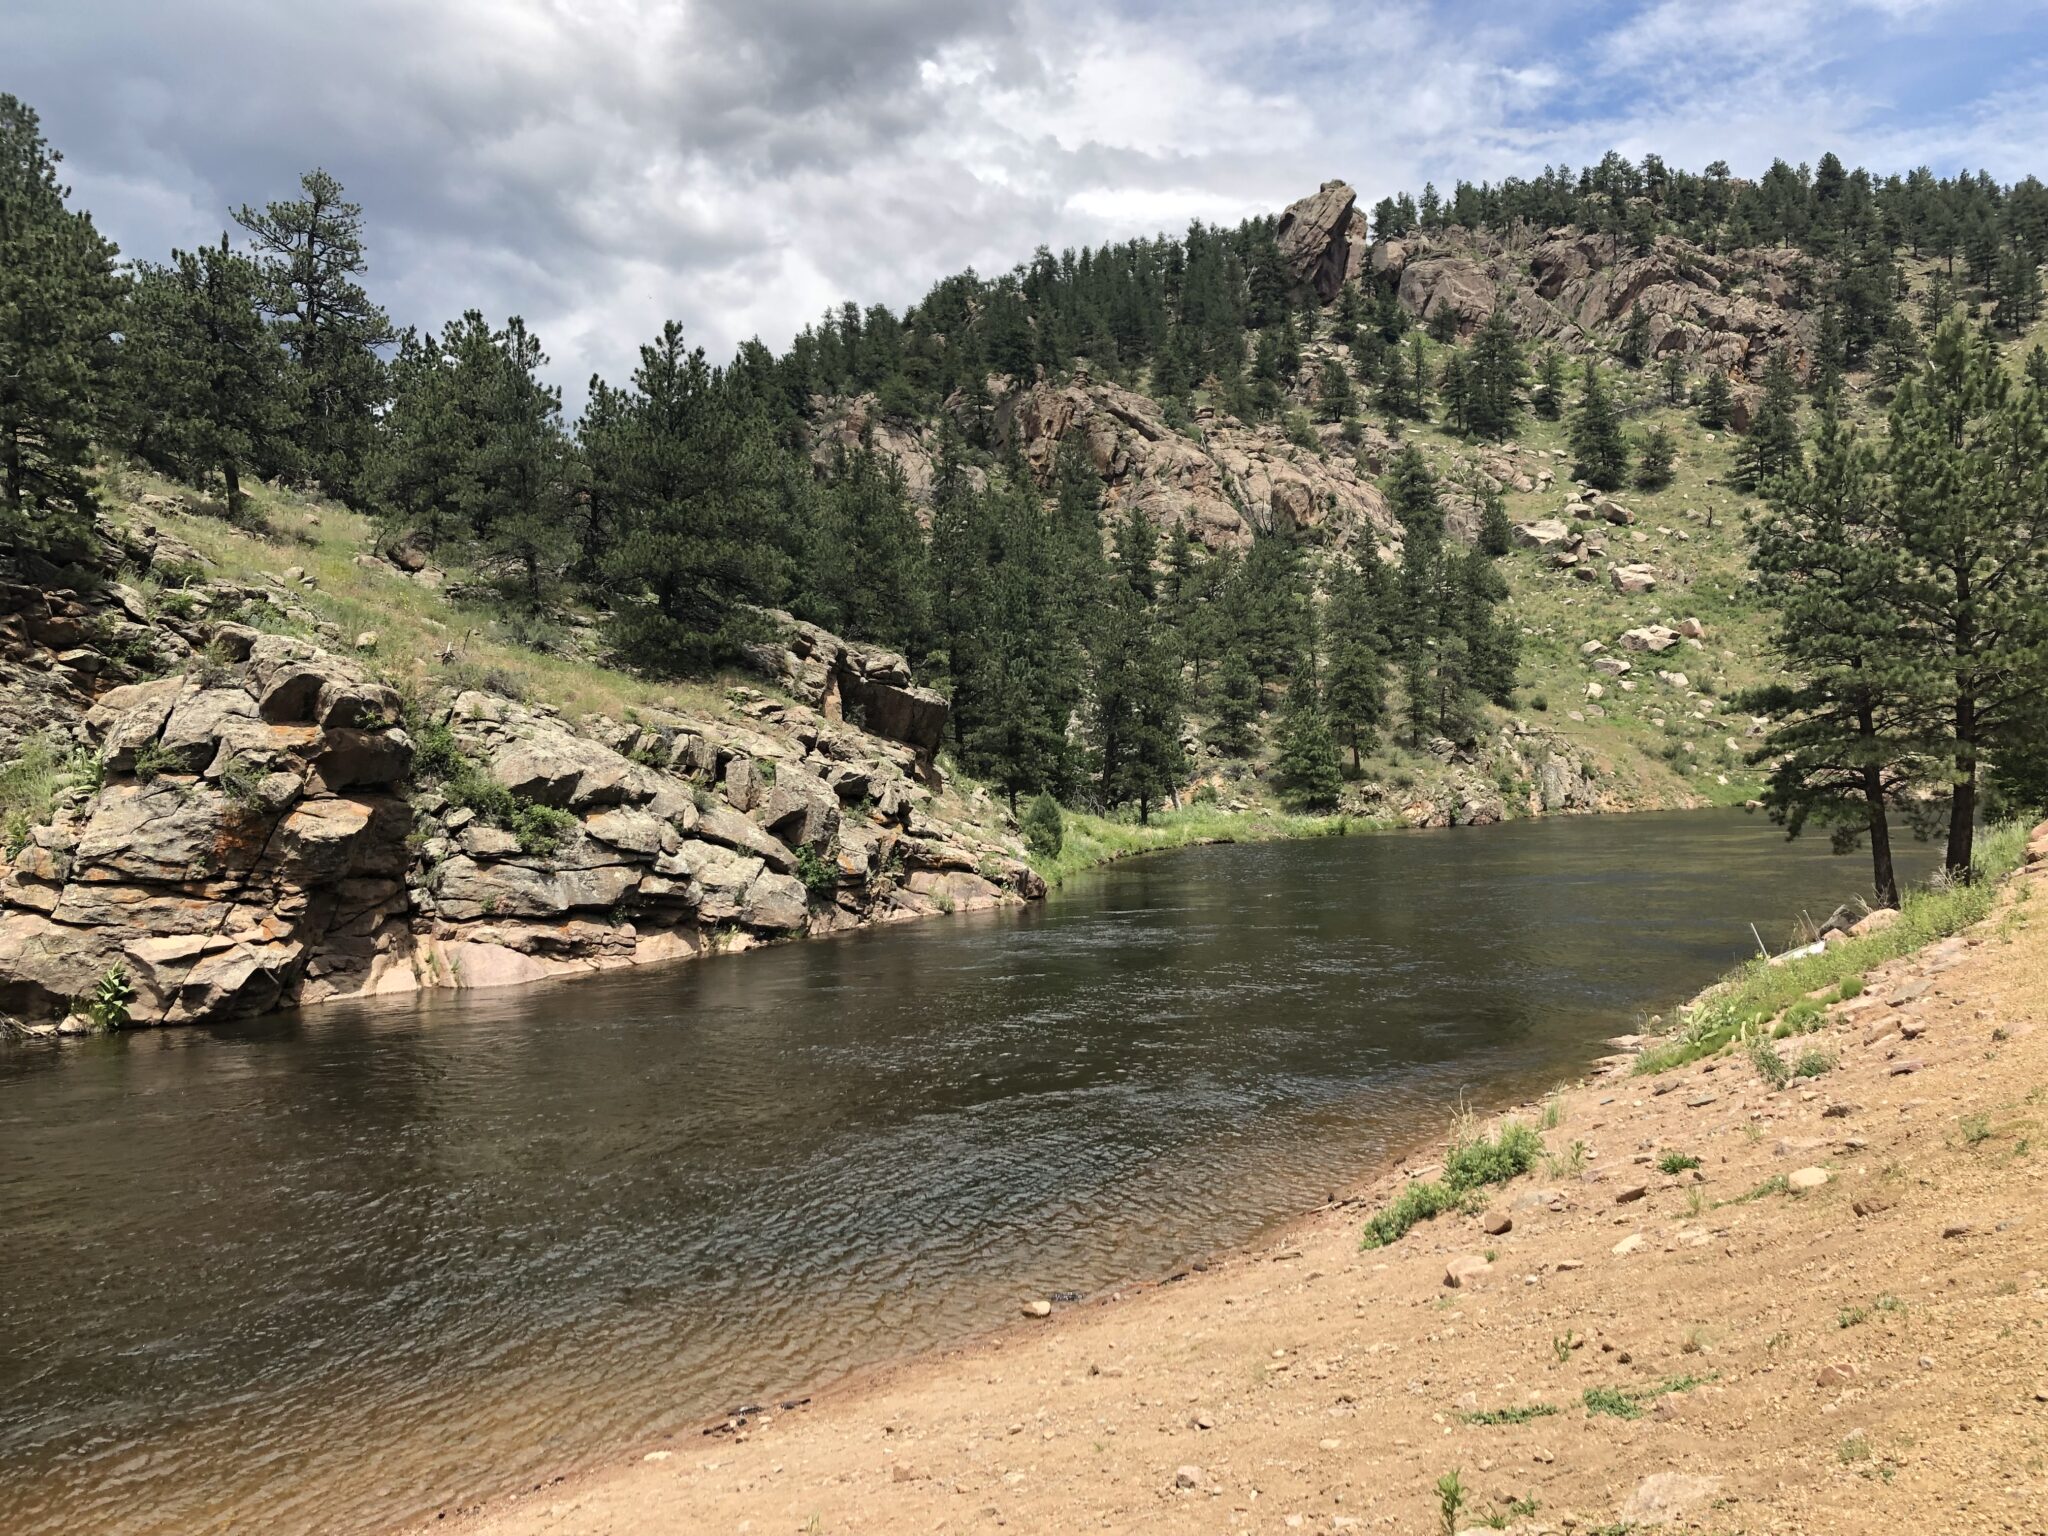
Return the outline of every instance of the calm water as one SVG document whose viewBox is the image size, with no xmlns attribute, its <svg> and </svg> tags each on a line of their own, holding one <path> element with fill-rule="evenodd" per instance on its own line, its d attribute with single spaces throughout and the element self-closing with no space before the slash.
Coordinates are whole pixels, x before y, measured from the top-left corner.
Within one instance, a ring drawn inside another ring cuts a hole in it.
<svg viewBox="0 0 2048 1536">
<path fill-rule="evenodd" d="M 398 1005 L 342 1006 L 232 1029 L 167 1031 L 0 1052 L 0 1531 L 11 1533 L 355 1532 L 491 1493 L 700 1417 L 1011 1318 L 1018 1295 L 1093 1290 L 1233 1244 L 1441 1126 L 1461 1091 L 1486 1101 L 1536 1090 L 1600 1052 L 1599 1040 L 1690 992 L 1803 907 L 1819 914 L 1863 886 L 1868 870 L 1736 813 L 1593 819 L 1187 852 L 1114 868 L 1032 911 L 967 917 L 567 985 Z"/>
</svg>

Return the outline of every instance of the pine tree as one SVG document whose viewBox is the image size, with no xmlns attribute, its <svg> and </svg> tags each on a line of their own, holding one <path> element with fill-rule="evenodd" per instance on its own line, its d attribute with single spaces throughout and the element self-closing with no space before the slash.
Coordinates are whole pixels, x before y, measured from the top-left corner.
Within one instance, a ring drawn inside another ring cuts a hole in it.
<svg viewBox="0 0 2048 1536">
<path fill-rule="evenodd" d="M 396 339 L 387 316 L 370 298 L 359 280 L 367 268 L 360 206 L 345 199 L 340 182 L 318 168 L 300 178 L 301 197 L 273 202 L 260 209 L 244 205 L 233 216 L 248 234 L 269 288 L 266 303 L 292 361 L 290 401 L 299 418 L 300 468 L 332 492 L 352 499 L 375 433 L 377 413 L 387 395 L 380 350 Z"/>
<path fill-rule="evenodd" d="M 1831 411 L 1822 417 L 1813 468 L 1800 467 L 1774 481 L 1767 514 L 1751 518 L 1748 536 L 1761 591 L 1778 609 L 1771 642 L 1791 680 L 1747 695 L 1742 705 L 1776 721 L 1752 758 L 1771 767 L 1766 798 L 1772 817 L 1796 838 L 1811 820 L 1831 830 L 1838 850 L 1868 838 L 1877 904 L 1892 908 L 1900 903 L 1891 845 L 1890 806 L 1916 775 L 1914 665 L 1900 650 L 1891 600 L 1897 569 L 1876 456 Z"/>
<path fill-rule="evenodd" d="M 1557 420 L 1562 416 L 1564 407 L 1565 373 L 1562 355 L 1554 349 L 1545 349 L 1538 365 L 1537 383 L 1532 394 L 1531 404 L 1538 416 L 1547 420 Z"/>
<path fill-rule="evenodd" d="M 1610 491 L 1622 486 L 1628 471 L 1627 447 L 1617 415 L 1602 383 L 1597 364 L 1589 357 L 1584 364 L 1584 380 L 1580 402 L 1575 409 L 1570 432 L 1577 476 L 1593 486 Z"/>
<path fill-rule="evenodd" d="M 1497 304 L 1473 339 L 1469 372 L 1469 403 L 1466 409 L 1471 431 L 1482 437 L 1500 441 L 1513 433 L 1521 411 L 1520 393 L 1527 379 L 1527 369 L 1504 302 Z"/>
<path fill-rule="evenodd" d="M 1702 426 L 1717 431 L 1726 428 L 1733 406 L 1732 388 L 1726 375 L 1719 367 L 1711 367 L 1700 387 L 1697 407 L 1698 419 Z"/>
<path fill-rule="evenodd" d="M 278 459 L 277 440 L 288 426 L 283 404 L 284 359 L 261 314 L 262 278 L 253 262 L 232 250 L 224 234 L 219 245 L 192 252 L 174 251 L 169 265 L 138 264 L 125 316 L 121 364 L 125 435 L 132 450 L 191 483 L 215 472 L 221 476 L 229 517 L 240 517 L 245 499 L 241 475 L 253 463 Z"/>
<path fill-rule="evenodd" d="M 1638 445 L 1634 484 L 1644 491 L 1660 490 L 1671 482 L 1676 452 L 1675 441 L 1668 429 L 1660 424 L 1651 428 L 1641 439 Z"/>
<path fill-rule="evenodd" d="M 87 213 L 68 208 L 69 191 L 56 180 L 60 156 L 42 139 L 37 114 L 13 96 L 0 93 L 0 544 L 16 543 L 52 551 L 75 549 L 91 527 L 92 495 L 88 473 L 104 390 L 114 360 L 121 285 L 114 271 L 115 247 L 100 236 Z"/>
<path fill-rule="evenodd" d="M 1675 407 L 1682 405 L 1687 398 L 1688 384 L 1684 360 L 1679 354 L 1674 353 L 1666 356 L 1660 366 L 1663 396 L 1666 404 Z"/>
<path fill-rule="evenodd" d="M 1449 348 L 1438 378 L 1438 394 L 1443 403 L 1446 425 L 1453 431 L 1464 434 L 1472 430 L 1470 410 L 1472 401 L 1471 374 L 1464 354 L 1456 348 Z"/>
<path fill-rule="evenodd" d="M 1508 515 L 1504 497 L 1499 489 L 1489 483 L 1482 485 L 1478 493 L 1480 506 L 1480 520 L 1477 538 L 1477 547 L 1480 553 L 1490 558 L 1501 558 L 1511 553 L 1513 546 L 1513 526 Z"/>
<path fill-rule="evenodd" d="M 1275 774 L 1288 800 L 1303 810 L 1327 810 L 1335 807 L 1342 792 L 1342 776 L 1337 741 L 1321 702 L 1312 672 L 1304 659 L 1290 685 L 1281 724 Z"/>
<path fill-rule="evenodd" d="M 668 322 L 654 343 L 644 346 L 624 404 L 625 428 L 611 446 L 618 460 L 598 468 L 620 488 L 620 539 L 605 561 L 604 578 L 615 598 L 613 628 L 620 650 L 639 664 L 662 670 L 700 672 L 731 656 L 760 630 L 749 606 L 778 603 L 788 583 L 788 536 L 779 516 L 778 461 L 767 422 L 750 403 L 729 398 L 699 349 L 687 349 L 679 324 Z"/>
<path fill-rule="evenodd" d="M 1371 751 L 1386 714 L 1385 676 L 1386 662 L 1382 649 L 1381 616 L 1375 609 L 1385 592 L 1377 558 L 1368 550 L 1362 557 L 1370 564 L 1363 569 L 1341 564 L 1332 575 L 1327 610 L 1328 659 L 1324 679 L 1324 707 L 1339 740 L 1350 752 L 1354 775 L 1361 769 L 1362 752 Z"/>
<path fill-rule="evenodd" d="M 1213 722 L 1205 736 L 1210 746 L 1226 757 L 1241 759 L 1251 755 L 1255 745 L 1255 724 L 1259 709 L 1259 685 L 1242 650 L 1233 646 L 1224 652 L 1218 672 Z"/>
<path fill-rule="evenodd" d="M 1650 318 L 1648 312 L 1635 304 L 1630 310 L 1618 351 L 1620 359 L 1625 366 L 1633 370 L 1642 368 L 1648 360 L 1651 342 Z"/>
<path fill-rule="evenodd" d="M 1931 744 L 1951 788 L 1945 865 L 1953 876 L 1967 878 L 1972 867 L 1981 763 L 2009 744 L 2023 751 L 2048 725 L 2048 523 L 2038 512 L 2048 501 L 2048 432 L 2039 389 L 2014 385 L 1990 346 L 1958 320 L 1938 332 L 1926 368 L 1902 388 L 1891 410 L 1888 460 L 1893 516 L 1887 535 L 1902 564 L 1887 607 L 1902 640 L 1917 656 Z"/>
<path fill-rule="evenodd" d="M 1341 362 L 1333 357 L 1325 360 L 1320 371 L 1317 405 L 1318 419 L 1327 422 L 1342 421 L 1354 413 L 1355 399 L 1349 378 Z"/>
<path fill-rule="evenodd" d="M 1798 469 L 1803 451 L 1797 421 L 1798 397 L 1797 379 L 1783 350 L 1773 355 L 1766 367 L 1764 394 L 1748 431 L 1744 435 L 1735 455 L 1735 479 L 1745 490 L 1760 491 L 1776 476 Z"/>
</svg>

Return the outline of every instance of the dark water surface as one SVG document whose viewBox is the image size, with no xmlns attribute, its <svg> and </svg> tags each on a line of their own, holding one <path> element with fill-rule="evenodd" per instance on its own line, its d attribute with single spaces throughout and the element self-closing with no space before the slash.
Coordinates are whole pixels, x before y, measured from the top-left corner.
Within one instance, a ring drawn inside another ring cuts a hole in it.
<svg viewBox="0 0 2048 1536">
<path fill-rule="evenodd" d="M 1194 850 L 1110 869 L 1031 911 L 971 916 L 550 987 L 318 1010 L 232 1029 L 167 1031 L 0 1052 L 0 1533 L 360 1532 L 519 1484 L 677 1425 L 1012 1317 L 1018 1295 L 1093 1290 L 1234 1244 L 1442 1126 L 1461 1092 L 1485 1102 L 1537 1090 L 1600 1052 L 1600 1040 L 1695 989 L 1802 908 L 1822 914 L 1869 873 L 1736 813 L 1547 821 L 1490 829 Z"/>
</svg>

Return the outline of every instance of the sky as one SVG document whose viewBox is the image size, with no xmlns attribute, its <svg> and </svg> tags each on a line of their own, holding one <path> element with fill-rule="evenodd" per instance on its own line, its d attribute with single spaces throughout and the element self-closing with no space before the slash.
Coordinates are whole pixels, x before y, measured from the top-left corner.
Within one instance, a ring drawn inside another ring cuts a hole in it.
<svg viewBox="0 0 2048 1536">
<path fill-rule="evenodd" d="M 323 166 L 365 207 L 373 292 L 399 323 L 434 327 L 468 309 L 527 318 L 574 409 L 592 372 L 623 380 L 643 343 L 672 317 L 718 361 L 752 335 L 779 349 L 827 306 L 848 298 L 903 309 L 949 272 L 1005 270 L 1033 253 L 1270 212 L 1340 176 L 1363 198 L 1587 163 L 1611 148 L 1695 169 L 1723 158 L 1741 175 L 1835 151 L 1853 166 L 2048 175 L 2048 0 L 1515 0 L 1340 4 L 1310 0 L 390 0 L 7 0 L 0 30 L 0 86 L 37 108 L 78 200 L 129 256 L 151 259 L 219 237 L 234 206 L 291 195 L 301 171 Z"/>
</svg>

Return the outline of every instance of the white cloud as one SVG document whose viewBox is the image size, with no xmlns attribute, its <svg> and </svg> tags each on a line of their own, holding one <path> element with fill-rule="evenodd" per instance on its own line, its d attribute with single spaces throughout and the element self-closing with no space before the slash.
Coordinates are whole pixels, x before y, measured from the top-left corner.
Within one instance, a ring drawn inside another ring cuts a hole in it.
<svg viewBox="0 0 2048 1536">
<path fill-rule="evenodd" d="M 400 319 L 434 325 L 468 307 L 527 315 L 573 399 L 592 370 L 619 377 L 663 318 L 675 316 L 717 357 L 756 331 L 775 346 L 840 297 L 904 306 L 946 272 L 1003 270 L 1033 251 L 1275 210 L 1331 176 L 1348 176 L 1364 196 L 1587 162 L 1611 146 L 1696 166 L 1718 157 L 1757 171 L 1774 155 L 1810 160 L 1826 147 L 1889 169 L 1928 160 L 2023 173 L 2048 127 L 2038 0 L 1735 0 L 1721 7 L 1648 0 L 1600 31 L 1572 1 L 1341 4 L 1328 0 L 1250 7 L 1213 0 L 1132 0 L 1089 8 L 1028 0 L 500 0 L 203 0 L 173 8 L 132 1 L 14 0 L 9 55 L 60 147 L 83 200 L 133 254 L 217 237 L 231 203 L 286 194 L 298 170 L 324 163 L 367 205 L 376 287 Z M 1886 93 L 1913 84 L 1909 62 L 1865 71 L 1865 49 L 1918 36 L 1988 41 L 1968 96 L 1903 107 Z"/>
</svg>

